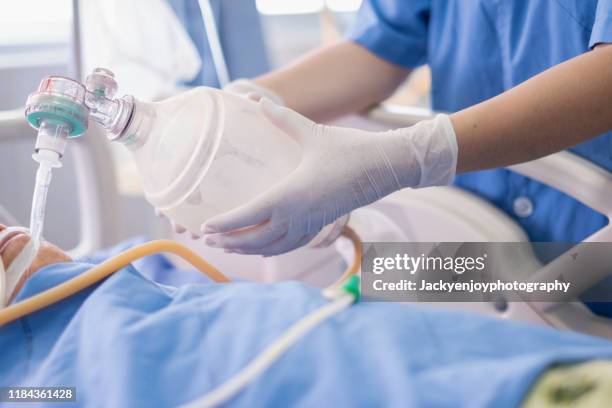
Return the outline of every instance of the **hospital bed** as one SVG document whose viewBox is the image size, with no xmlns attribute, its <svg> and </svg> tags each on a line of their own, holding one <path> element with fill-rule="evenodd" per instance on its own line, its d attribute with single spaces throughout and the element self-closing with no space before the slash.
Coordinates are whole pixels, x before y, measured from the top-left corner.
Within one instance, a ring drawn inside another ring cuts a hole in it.
<svg viewBox="0 0 612 408">
<path fill-rule="evenodd" d="M 378 228 L 381 232 L 364 238 L 373 241 L 447 242 L 527 242 L 527 236 L 513 220 L 483 199 L 453 186 L 418 190 L 403 190 L 355 212 L 351 221 L 353 227 L 364 232 Z M 538 266 L 533 279 L 545 281 L 550 275 L 569 268 L 579 268 L 581 273 L 573 275 L 571 290 L 564 298 L 554 295 L 546 302 L 481 302 L 429 303 L 433 307 L 458 308 L 506 319 L 518 320 L 612 338 L 612 322 L 593 314 L 580 302 L 570 300 L 609 274 L 608 268 L 612 263 L 612 254 L 609 260 L 589 262 L 590 256 L 580 257 L 581 262 L 570 262 L 568 256 L 561 256 L 544 266 L 535 257 L 524 260 L 526 267 Z M 80 243 L 69 251 L 72 256 L 78 257 L 116 243 L 119 229 L 117 214 L 121 193 L 109 143 L 94 125 L 84 137 L 71 141 L 68 154 L 73 155 L 79 214 Z M 180 236 L 173 237 L 188 244 L 222 270 L 247 272 L 241 277 L 264 276 L 263 280 L 298 279 L 321 285 L 333 280 L 343 261 L 336 247 L 321 249 L 302 249 L 272 259 L 223 253 Z M 568 152 L 562 152 L 538 160 L 510 167 L 514 171 L 558 189 L 608 217 L 612 214 L 612 174 Z M 358 126 L 371 129 L 382 129 L 406 126 L 431 116 L 432 112 L 422 109 L 381 106 L 358 120 Z M 33 145 L 35 133 L 27 124 L 22 111 L 0 112 L 0 144 L 4 150 L 12 143 L 31 136 Z M 612 226 L 608 225 L 586 239 L 584 243 L 612 241 Z M 11 224 L 15 219 L 0 201 L 0 222 Z M 573 250 L 582 250 L 579 243 Z M 19 180 L 26 184 L 32 180 Z M 168 228 L 164 235 L 172 234 Z"/>
</svg>

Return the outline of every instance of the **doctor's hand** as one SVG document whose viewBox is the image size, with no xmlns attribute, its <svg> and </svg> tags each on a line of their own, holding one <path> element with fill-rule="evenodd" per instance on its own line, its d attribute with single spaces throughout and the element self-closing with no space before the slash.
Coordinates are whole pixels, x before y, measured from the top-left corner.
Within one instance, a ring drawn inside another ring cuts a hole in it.
<svg viewBox="0 0 612 408">
<path fill-rule="evenodd" d="M 403 187 L 421 187 L 450 184 L 454 177 L 457 159 L 457 143 L 449 116 L 441 115 L 408 128 L 385 132 L 372 132 L 317 124 L 295 112 L 264 99 L 258 102 L 266 117 L 284 133 L 298 142 L 302 148 L 302 158 L 299 166 L 281 182 L 243 206 L 212 218 L 203 227 L 208 246 L 224 248 L 229 252 L 269 256 L 283 253 L 307 244 L 325 226 L 354 209 L 371 203 Z"/>
</svg>

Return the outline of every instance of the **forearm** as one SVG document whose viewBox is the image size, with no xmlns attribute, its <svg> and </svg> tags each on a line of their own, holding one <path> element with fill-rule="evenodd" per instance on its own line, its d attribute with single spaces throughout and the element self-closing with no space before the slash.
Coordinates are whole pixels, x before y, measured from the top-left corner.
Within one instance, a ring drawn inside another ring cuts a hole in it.
<svg viewBox="0 0 612 408">
<path fill-rule="evenodd" d="M 465 172 L 505 166 L 535 159 L 570 147 L 612 129 L 612 45 L 600 47 L 552 68 L 534 77 L 520 85 L 494 98 L 451 115 L 451 119 L 456 132 L 459 149 L 457 172 Z"/>
<path fill-rule="evenodd" d="M 377 57 L 362 47 L 352 42 L 344 42 L 319 49 L 307 55 L 290 65 L 257 78 L 255 82 L 264 87 L 273 91 L 282 97 L 286 106 L 318 122 L 325 121 L 350 113 L 361 111 L 387 98 L 408 75 L 409 70 L 387 62 Z"/>
</svg>

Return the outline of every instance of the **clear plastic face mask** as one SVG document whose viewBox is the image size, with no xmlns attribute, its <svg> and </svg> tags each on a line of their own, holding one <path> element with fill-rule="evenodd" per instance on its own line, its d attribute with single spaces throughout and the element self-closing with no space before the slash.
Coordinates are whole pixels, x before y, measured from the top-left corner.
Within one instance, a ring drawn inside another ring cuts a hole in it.
<svg viewBox="0 0 612 408">
<path fill-rule="evenodd" d="M 40 247 L 40 241 L 31 237 L 27 244 L 23 247 L 21 251 L 7 268 L 0 259 L 0 307 L 5 307 L 8 303 L 18 284 L 28 269 L 29 269 L 37 255 Z M 25 233 L 29 235 L 29 230 L 21 227 L 9 227 L 0 233 L 0 242 L 2 242 L 10 235 L 17 233 Z"/>
</svg>

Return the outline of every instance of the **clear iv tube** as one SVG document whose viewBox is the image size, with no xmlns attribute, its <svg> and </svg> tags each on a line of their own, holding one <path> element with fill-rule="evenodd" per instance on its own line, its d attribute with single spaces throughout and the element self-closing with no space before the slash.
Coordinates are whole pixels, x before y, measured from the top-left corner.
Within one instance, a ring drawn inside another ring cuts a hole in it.
<svg viewBox="0 0 612 408">
<path fill-rule="evenodd" d="M 33 157 L 39 164 L 36 175 L 30 219 L 30 231 L 31 239 L 38 243 L 41 240 L 44 223 L 48 190 L 52 177 L 52 168 L 61 167 L 60 158 L 64 152 L 69 130 L 65 125 L 57 123 L 49 123 L 45 121 L 40 126 L 36 145 L 37 149 Z"/>
<path fill-rule="evenodd" d="M 46 162 L 40 162 L 36 175 L 36 179 L 32 202 L 30 221 L 30 231 L 31 239 L 38 241 L 41 239 L 44 222 L 47 197 L 48 191 L 52 176 L 52 167 L 50 163 Z"/>
</svg>

